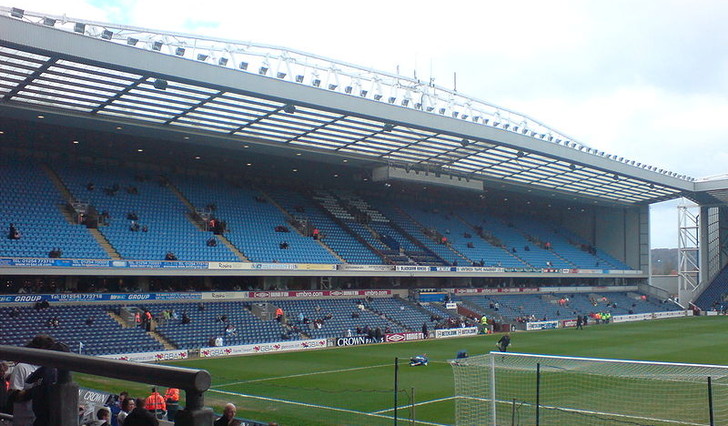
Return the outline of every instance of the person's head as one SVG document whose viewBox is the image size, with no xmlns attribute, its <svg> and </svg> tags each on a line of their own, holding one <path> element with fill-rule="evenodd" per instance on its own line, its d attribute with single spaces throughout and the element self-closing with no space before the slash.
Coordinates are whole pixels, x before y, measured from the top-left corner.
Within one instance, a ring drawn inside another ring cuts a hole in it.
<svg viewBox="0 0 728 426">
<path fill-rule="evenodd" d="M 121 405 L 121 409 L 127 413 L 133 410 L 136 406 L 135 400 L 132 398 L 126 398 L 122 400 Z"/>
<path fill-rule="evenodd" d="M 39 334 L 34 337 L 31 341 L 26 344 L 26 348 L 44 349 L 48 349 L 52 347 L 55 342 L 53 338 L 48 335 L 44 334 Z"/>
<path fill-rule="evenodd" d="M 151 392 L 152 393 L 157 393 L 157 391 L 156 387 L 152 387 Z"/>
<path fill-rule="evenodd" d="M 138 398 L 135 400 L 135 404 L 136 408 L 139 408 L 144 409 L 146 406 L 146 402 L 145 398 Z"/>
<path fill-rule="evenodd" d="M 108 421 L 110 418 L 110 411 L 106 408 L 102 408 L 97 411 L 96 415 L 98 420 L 104 420 Z"/>
<path fill-rule="evenodd" d="M 236 407 L 233 403 L 229 403 L 225 405 L 223 412 L 224 417 L 228 418 L 226 419 L 233 419 L 236 413 Z"/>
<path fill-rule="evenodd" d="M 125 400 L 128 398 L 128 392 L 124 391 L 122 391 L 119 395 L 119 400 L 123 402 Z"/>
</svg>

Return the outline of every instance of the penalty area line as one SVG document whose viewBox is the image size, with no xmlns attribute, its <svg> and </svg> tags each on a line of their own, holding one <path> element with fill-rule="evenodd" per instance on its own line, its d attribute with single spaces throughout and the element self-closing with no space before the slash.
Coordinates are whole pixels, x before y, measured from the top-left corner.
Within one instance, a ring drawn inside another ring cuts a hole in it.
<svg viewBox="0 0 728 426">
<path fill-rule="evenodd" d="M 436 399 L 425 401 L 414 403 L 415 407 L 426 405 L 428 404 L 441 402 L 455 399 L 454 395 L 453 397 L 447 397 Z M 395 410 L 392 408 L 381 410 L 375 411 L 372 413 L 379 414 L 389 412 Z M 398 410 L 402 409 L 406 409 L 413 405 L 404 405 L 398 406 Z"/>
<path fill-rule="evenodd" d="M 334 370 L 329 370 L 314 372 L 296 374 L 284 376 L 269 377 L 265 378 L 234 382 L 227 383 L 211 386 L 211 389 L 237 385 L 261 382 L 302 377 L 324 374 L 328 374 L 346 372 L 362 370 L 376 368 L 387 367 L 391 366 L 388 364 L 381 365 L 378 365 Z"/>
<path fill-rule="evenodd" d="M 206 392 L 212 392 L 232 396 L 254 399 L 271 402 L 275 402 L 311 408 L 333 411 L 357 415 L 387 419 L 393 419 L 393 416 L 384 415 L 375 413 L 369 413 L 348 409 L 321 405 L 289 400 L 239 393 L 214 389 L 210 389 Z M 433 426 L 448 426 L 444 424 L 415 420 L 415 424 L 419 424 Z"/>
</svg>

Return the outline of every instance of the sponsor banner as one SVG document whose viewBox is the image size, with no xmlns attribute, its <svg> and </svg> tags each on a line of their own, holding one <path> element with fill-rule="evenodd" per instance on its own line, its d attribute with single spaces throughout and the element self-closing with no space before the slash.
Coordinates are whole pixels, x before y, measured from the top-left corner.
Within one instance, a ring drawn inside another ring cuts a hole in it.
<svg viewBox="0 0 728 426">
<path fill-rule="evenodd" d="M 206 292 L 201 294 L 202 299 L 207 300 L 227 300 L 248 298 L 250 293 L 248 292 Z"/>
<path fill-rule="evenodd" d="M 568 320 L 564 320 L 560 321 L 560 327 L 576 327 L 576 320 L 574 319 L 570 319 Z"/>
<path fill-rule="evenodd" d="M 128 294 L 124 293 L 76 293 L 64 294 L 34 294 L 12 295 L 4 295 L 0 296 L 0 303 L 34 303 L 39 301 L 58 302 L 90 302 L 113 301 L 135 301 L 158 300 L 198 300 L 202 299 L 202 293 L 132 293 Z"/>
<path fill-rule="evenodd" d="M 559 322 L 554 320 L 555 321 L 544 321 L 528 322 L 526 325 L 526 329 L 530 331 L 531 330 L 535 330 L 554 329 L 558 328 Z"/>
<path fill-rule="evenodd" d="M 541 289 L 537 287 L 531 288 L 456 288 L 452 289 L 452 293 L 465 295 L 470 294 L 494 294 L 517 293 L 538 293 Z"/>
<path fill-rule="evenodd" d="M 463 267 L 456 267 L 457 272 L 472 273 L 474 272 L 479 273 L 501 273 L 505 271 L 505 269 L 500 267 L 484 267 L 467 266 Z"/>
<path fill-rule="evenodd" d="M 613 316 L 612 321 L 616 323 L 620 322 L 624 322 L 646 320 L 659 319 L 670 318 L 683 317 L 692 315 L 692 311 L 686 310 L 682 310 L 676 311 L 660 312 L 639 314 L 625 315 L 621 315 Z"/>
<path fill-rule="evenodd" d="M 310 340 L 288 341 L 282 342 L 244 345 L 221 347 L 205 347 L 200 349 L 199 357 L 211 357 L 232 356 L 261 353 L 281 352 L 306 350 L 322 348 L 327 346 L 327 341 L 324 339 Z"/>
<path fill-rule="evenodd" d="M 349 271 L 394 271 L 395 267 L 392 265 L 360 265 L 344 264 L 336 265 L 338 270 Z"/>
<path fill-rule="evenodd" d="M 434 330 L 436 338 L 449 338 L 462 336 L 477 335 L 478 331 L 477 327 L 467 327 L 465 328 L 439 329 Z"/>
<path fill-rule="evenodd" d="M 391 295 L 391 290 L 312 290 L 310 291 L 265 291 L 249 292 L 247 293 L 249 298 L 296 298 L 317 298 L 333 296 L 336 297 L 344 296 L 349 297 L 374 296 L 387 296 Z"/>
<path fill-rule="evenodd" d="M 384 339 L 377 339 L 372 337 L 362 336 L 356 336 L 354 337 L 339 337 L 334 339 L 334 345 L 338 347 L 345 346 L 351 346 L 368 344 L 381 343 Z"/>
<path fill-rule="evenodd" d="M 396 265 L 396 271 L 411 272 L 425 272 L 430 271 L 430 267 L 428 266 L 414 265 Z"/>
<path fill-rule="evenodd" d="M 449 310 L 456 310 L 457 308 L 457 303 L 453 302 L 449 302 L 444 306 Z"/>
<path fill-rule="evenodd" d="M 704 315 L 709 316 L 715 316 L 719 315 L 719 312 L 714 310 L 710 310 L 712 311 L 704 311 Z"/>
<path fill-rule="evenodd" d="M 250 267 L 246 267 L 246 265 L 250 265 L 250 263 L 238 262 L 210 262 L 207 267 L 212 270 L 223 270 L 230 269 L 228 270 L 245 269 L 250 269 Z"/>
<path fill-rule="evenodd" d="M 173 351 L 150 352 L 140 353 L 119 354 L 113 355 L 102 355 L 99 357 L 103 358 L 136 362 L 152 362 L 187 359 L 189 354 L 187 350 L 175 350 Z"/>
<path fill-rule="evenodd" d="M 538 273 L 542 272 L 542 269 L 538 268 L 504 268 L 504 272 L 525 273 Z"/>
<path fill-rule="evenodd" d="M 386 342 L 399 342 L 406 341 L 423 340 L 424 336 L 422 332 L 405 332 L 399 333 L 386 334 L 384 338 Z"/>
<path fill-rule="evenodd" d="M 186 292 L 182 293 L 155 293 L 155 300 L 202 300 L 202 293 L 195 293 L 191 292 L 189 293 Z"/>
<path fill-rule="evenodd" d="M 99 409 L 106 406 L 110 402 L 112 402 L 114 395 L 101 391 L 84 388 L 79 388 L 79 399 L 78 403 L 79 407 L 79 424 L 93 423 L 97 419 L 96 414 Z"/>
<path fill-rule="evenodd" d="M 454 272 L 458 271 L 458 267 L 442 266 L 433 266 L 432 268 L 431 266 L 431 271 L 438 272 Z"/>
</svg>

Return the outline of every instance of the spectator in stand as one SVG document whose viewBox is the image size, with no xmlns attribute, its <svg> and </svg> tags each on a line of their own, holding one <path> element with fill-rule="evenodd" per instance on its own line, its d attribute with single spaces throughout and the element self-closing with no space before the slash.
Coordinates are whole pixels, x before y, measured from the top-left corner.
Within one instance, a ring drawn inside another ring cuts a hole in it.
<svg viewBox="0 0 728 426">
<path fill-rule="evenodd" d="M 10 389 L 9 398 L 13 403 L 13 425 L 18 426 L 31 426 L 35 420 L 35 415 L 33 409 L 32 396 L 31 392 L 34 382 L 28 383 L 27 380 L 39 367 L 22 362 L 16 364 L 10 376 Z M 27 348 L 44 349 L 48 349 L 56 342 L 49 335 L 41 334 L 33 338 L 26 346 Z"/>
<path fill-rule="evenodd" d="M 96 414 L 97 420 L 92 421 L 86 424 L 88 426 L 110 426 L 110 412 L 108 408 L 100 408 Z"/>
<path fill-rule="evenodd" d="M 283 242 L 280 242 L 279 247 L 281 249 L 288 249 L 289 245 L 289 243 L 285 241 L 281 241 Z"/>
<path fill-rule="evenodd" d="M 153 387 L 150 395 L 146 398 L 145 405 L 147 409 L 150 413 L 154 414 L 157 419 L 163 419 L 166 414 L 166 404 L 165 400 L 157 391 L 156 387 Z"/>
<path fill-rule="evenodd" d="M 125 426 L 125 419 L 136 406 L 136 401 L 132 398 L 127 398 L 121 401 L 121 410 L 117 417 L 117 422 L 119 426 Z"/>
<path fill-rule="evenodd" d="M 242 426 L 241 422 L 235 419 L 236 409 L 236 405 L 229 403 L 224 406 L 223 415 L 214 422 L 214 426 Z"/>
<path fill-rule="evenodd" d="M 319 232 L 318 228 L 314 228 L 312 232 L 312 236 L 314 240 L 318 240 L 320 237 L 320 230 Z"/>
<path fill-rule="evenodd" d="M 212 237 L 207 240 L 206 245 L 209 247 L 213 247 L 217 246 L 217 240 L 213 237 Z"/>
<path fill-rule="evenodd" d="M 127 415 L 123 421 L 123 426 L 159 426 L 159 421 L 146 407 L 146 400 L 143 398 L 137 398 L 135 401 L 135 408 Z"/>
<path fill-rule="evenodd" d="M 13 223 L 10 223 L 9 228 L 8 235 L 8 239 L 16 240 L 21 238 L 21 235 Z"/>
<path fill-rule="evenodd" d="M 191 321 L 190 317 L 185 313 L 183 313 L 182 316 L 181 323 L 184 324 L 189 324 Z"/>
<path fill-rule="evenodd" d="M 177 256 L 174 253 L 170 251 L 168 252 L 167 252 L 165 256 L 165 260 L 170 261 L 174 261 L 178 260 Z"/>
</svg>

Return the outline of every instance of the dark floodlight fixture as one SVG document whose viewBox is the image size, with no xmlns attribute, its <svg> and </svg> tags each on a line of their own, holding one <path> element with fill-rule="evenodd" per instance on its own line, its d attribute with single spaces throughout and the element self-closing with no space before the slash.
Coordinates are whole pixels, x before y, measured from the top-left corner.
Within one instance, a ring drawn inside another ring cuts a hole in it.
<svg viewBox="0 0 728 426">
<path fill-rule="evenodd" d="M 180 56 L 184 56 L 186 49 L 182 47 L 177 47 L 175 50 L 175 55 Z"/>
<path fill-rule="evenodd" d="M 283 107 L 283 111 L 286 113 L 290 114 L 294 114 L 296 110 L 296 109 L 295 105 L 291 104 L 287 104 Z"/>
<path fill-rule="evenodd" d="M 548 139 L 550 142 L 553 141 L 554 137 L 553 139 L 553 136 L 549 136 Z"/>
<path fill-rule="evenodd" d="M 614 180 L 619 180 L 619 176 L 617 174 L 613 174 L 613 176 L 612 176 Z"/>
<path fill-rule="evenodd" d="M 557 139 L 556 138 L 555 143 L 559 144 L 563 141 L 561 139 Z"/>
<path fill-rule="evenodd" d="M 473 122 L 478 123 L 476 122 L 480 121 L 481 117 L 479 116 L 473 116 L 472 119 Z"/>
<path fill-rule="evenodd" d="M 368 95 L 368 91 L 366 90 L 361 90 L 360 92 L 360 96 L 362 97 L 366 97 Z"/>
<path fill-rule="evenodd" d="M 522 128 L 522 134 L 526 135 L 528 133 L 528 129 L 524 128 L 523 130 Z"/>
<path fill-rule="evenodd" d="M 507 123 L 503 125 L 503 128 L 507 130 L 510 126 L 511 125 Z"/>
<path fill-rule="evenodd" d="M 76 23 L 74 26 L 74 32 L 83 34 L 84 32 L 85 34 L 85 24 L 81 23 Z"/>
<path fill-rule="evenodd" d="M 315 87 L 320 87 L 321 81 L 320 79 L 316 78 L 312 81 L 312 85 Z"/>
<path fill-rule="evenodd" d="M 380 94 L 375 94 L 374 96 L 374 100 L 378 101 L 382 99 L 382 95 Z"/>
<path fill-rule="evenodd" d="M 197 55 L 197 60 L 199 61 L 203 61 L 203 62 L 207 60 L 209 56 L 207 54 L 203 54 L 201 53 Z"/>
<path fill-rule="evenodd" d="M 168 83 L 166 80 L 157 78 L 159 79 L 155 79 L 153 83 L 153 87 L 160 90 L 166 90 Z"/>
<path fill-rule="evenodd" d="M 295 76 L 295 81 L 298 83 L 302 83 L 304 80 L 304 75 L 300 75 L 300 74 Z"/>
<path fill-rule="evenodd" d="M 518 132 L 519 127 L 518 126 L 514 126 L 513 128 L 513 132 Z"/>
<path fill-rule="evenodd" d="M 469 116 L 467 114 L 465 114 L 460 117 L 464 120 L 466 120 Z"/>
<path fill-rule="evenodd" d="M 107 40 L 111 40 L 113 37 L 113 32 L 107 29 L 106 29 L 102 32 L 101 37 L 102 39 Z"/>
<path fill-rule="evenodd" d="M 525 155 L 526 154 L 522 151 L 518 151 L 516 155 L 518 156 L 516 157 L 524 157 Z"/>
<path fill-rule="evenodd" d="M 470 141 L 467 139 L 463 138 L 460 142 L 460 143 L 463 147 L 467 147 L 469 145 Z"/>
<path fill-rule="evenodd" d="M 415 103 L 414 108 L 418 110 L 422 110 L 422 103 L 417 102 L 419 103 Z"/>
<path fill-rule="evenodd" d="M 537 136 L 537 132 L 533 131 L 531 131 L 530 134 L 531 137 L 535 137 Z"/>
<path fill-rule="evenodd" d="M 394 125 L 390 123 L 385 123 L 383 127 L 383 131 L 386 132 L 390 132 L 394 129 Z"/>
<path fill-rule="evenodd" d="M 498 127 L 500 124 L 500 122 L 492 122 L 492 126 L 494 127 Z"/>
<path fill-rule="evenodd" d="M 428 112 L 432 112 L 434 109 L 434 107 L 432 106 L 428 106 L 427 108 L 426 106 L 426 111 Z"/>
<path fill-rule="evenodd" d="M 157 51 L 161 51 L 163 44 L 161 41 L 155 41 L 152 46 L 152 50 Z"/>
<path fill-rule="evenodd" d="M 127 45 L 131 46 L 135 46 L 139 41 L 137 38 L 129 37 L 127 39 Z"/>
<path fill-rule="evenodd" d="M 459 114 L 459 112 L 457 111 L 453 111 L 455 112 L 451 112 L 453 113 L 451 114 L 453 118 L 457 118 Z"/>
<path fill-rule="evenodd" d="M 351 86 L 346 86 L 344 90 L 345 93 L 347 94 L 351 94 L 353 90 L 353 87 Z"/>
<path fill-rule="evenodd" d="M 258 73 L 261 75 L 266 75 L 268 71 L 268 67 L 264 66 L 261 66 L 259 69 Z"/>
<path fill-rule="evenodd" d="M 47 18 L 46 16 L 43 21 L 43 25 L 52 27 L 56 24 L 56 20 L 51 18 Z"/>
<path fill-rule="evenodd" d="M 396 97 L 392 96 L 391 95 L 388 99 L 388 101 L 391 105 L 392 104 L 396 101 Z"/>
<path fill-rule="evenodd" d="M 576 165 L 574 164 L 570 164 L 569 168 L 573 171 L 576 170 Z"/>
<path fill-rule="evenodd" d="M 409 103 L 409 99 L 403 99 L 401 103 L 401 106 L 406 107 L 407 107 Z"/>
<path fill-rule="evenodd" d="M 285 79 L 285 78 L 287 74 L 284 72 L 277 72 L 276 77 L 279 79 Z"/>
<path fill-rule="evenodd" d="M 329 90 L 333 90 L 332 91 L 337 89 L 338 85 L 334 84 L 329 84 L 328 87 Z"/>
<path fill-rule="evenodd" d="M 229 59 L 226 57 L 220 57 L 218 61 L 218 65 L 223 66 L 227 66 Z"/>
<path fill-rule="evenodd" d="M 22 19 L 24 15 L 24 11 L 25 10 L 14 7 L 11 10 L 11 17 Z"/>
<path fill-rule="evenodd" d="M 243 70 L 247 70 L 248 66 L 248 63 L 246 62 L 240 62 L 239 67 L 239 69 Z"/>
<path fill-rule="evenodd" d="M 446 108 L 440 108 L 438 112 L 440 113 L 438 114 L 444 115 L 445 111 L 446 113 Z"/>
</svg>

